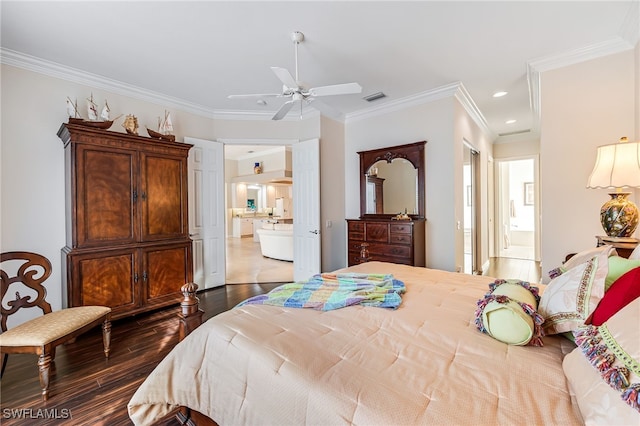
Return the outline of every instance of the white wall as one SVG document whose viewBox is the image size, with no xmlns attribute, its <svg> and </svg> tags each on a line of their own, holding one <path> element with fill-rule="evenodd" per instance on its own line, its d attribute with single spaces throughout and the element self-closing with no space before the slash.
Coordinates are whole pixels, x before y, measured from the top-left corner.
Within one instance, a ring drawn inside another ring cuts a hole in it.
<svg viewBox="0 0 640 426">
<path fill-rule="evenodd" d="M 595 162 L 597 146 L 615 142 L 622 136 L 634 135 L 639 117 L 637 83 L 639 70 L 634 57 L 638 55 L 638 48 L 632 50 L 542 73 L 540 160 L 541 180 L 541 247 L 543 279 L 549 270 L 559 265 L 567 254 L 596 246 L 595 235 L 604 235 L 599 219 L 600 206 L 609 198 L 606 190 L 586 189 L 587 180 Z M 638 204 L 638 190 L 634 201 Z"/>
<path fill-rule="evenodd" d="M 321 241 L 322 261 L 321 265 L 322 271 L 332 271 L 346 266 L 347 255 L 346 246 L 345 198 L 345 161 L 344 157 L 345 147 L 344 124 L 322 116 L 321 121 L 320 156 L 321 193 L 320 197 L 321 209 Z M 329 220 L 331 226 L 327 226 Z"/>
<path fill-rule="evenodd" d="M 453 209 L 456 195 L 453 145 L 454 101 L 453 96 L 421 105 L 415 106 L 381 115 L 347 121 L 345 128 L 345 203 L 347 219 L 360 217 L 359 170 L 359 151 L 393 146 L 426 140 L 425 150 L 426 210 L 426 263 L 428 267 L 450 270 L 454 270 L 456 266 L 455 241 L 455 213 Z"/>
<path fill-rule="evenodd" d="M 164 113 L 164 107 L 135 99 L 117 95 L 93 88 L 2 64 L 1 88 L 2 92 L 1 167 L 1 232 L 0 247 L 2 251 L 24 250 L 37 252 L 47 257 L 52 262 L 53 272 L 47 283 L 48 293 L 47 298 L 54 310 L 60 309 L 66 301 L 62 301 L 61 262 L 61 250 L 65 245 L 65 210 L 64 153 L 63 144 L 56 134 L 62 123 L 67 121 L 65 101 L 67 97 L 78 100 L 79 107 L 85 104 L 84 99 L 93 93 L 94 99 L 101 103 L 107 98 L 114 118 L 120 113 L 136 115 L 139 119 L 141 135 L 145 134 L 144 124 L 156 126 L 157 116 Z M 188 128 L 191 136 L 210 138 L 213 127 L 212 120 L 172 110 L 172 119 L 179 140 Z M 18 322 L 38 314 L 24 310 L 16 314 Z M 113 125 L 112 130 L 123 131 L 121 118 Z"/>
<path fill-rule="evenodd" d="M 254 168 L 256 161 L 262 165 L 262 173 L 286 170 L 291 171 L 291 164 L 289 164 L 289 168 L 287 170 L 287 155 L 285 146 L 276 146 L 263 153 L 256 153 L 245 156 L 237 160 L 237 176 L 245 176 L 254 174 Z"/>
</svg>

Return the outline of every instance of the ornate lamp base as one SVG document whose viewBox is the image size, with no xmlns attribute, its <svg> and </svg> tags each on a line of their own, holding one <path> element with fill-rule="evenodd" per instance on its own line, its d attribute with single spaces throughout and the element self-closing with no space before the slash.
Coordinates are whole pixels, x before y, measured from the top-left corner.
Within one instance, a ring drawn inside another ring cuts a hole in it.
<svg viewBox="0 0 640 426">
<path fill-rule="evenodd" d="M 600 215 L 603 228 L 608 236 L 613 237 L 629 237 L 634 233 L 639 221 L 638 209 L 634 203 L 627 199 L 629 192 L 618 192 L 614 193 L 609 193 L 611 199 L 604 203 L 601 209 Z"/>
</svg>

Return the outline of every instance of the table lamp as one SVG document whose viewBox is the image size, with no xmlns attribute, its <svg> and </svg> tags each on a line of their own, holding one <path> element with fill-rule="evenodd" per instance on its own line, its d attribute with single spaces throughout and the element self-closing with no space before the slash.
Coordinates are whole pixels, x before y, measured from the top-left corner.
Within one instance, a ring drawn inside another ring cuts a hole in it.
<svg viewBox="0 0 640 426">
<path fill-rule="evenodd" d="M 624 137 L 617 143 L 611 144 L 598 147 L 596 162 L 588 181 L 587 188 L 597 189 L 598 188 L 615 189 L 615 191 L 608 194 L 612 197 L 601 208 L 600 216 L 602 225 L 607 235 L 611 237 L 630 237 L 634 232 L 638 224 L 638 209 L 634 203 L 627 199 L 630 192 L 623 192 L 621 188 L 635 188 L 640 187 L 640 142 L 628 142 L 628 138 Z"/>
</svg>

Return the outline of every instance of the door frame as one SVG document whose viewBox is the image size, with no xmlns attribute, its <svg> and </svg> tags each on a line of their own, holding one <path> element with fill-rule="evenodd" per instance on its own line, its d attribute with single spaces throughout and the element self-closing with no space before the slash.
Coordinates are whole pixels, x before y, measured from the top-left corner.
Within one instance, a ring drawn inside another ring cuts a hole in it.
<svg viewBox="0 0 640 426">
<path fill-rule="evenodd" d="M 477 214 L 481 204 L 481 195 L 479 189 L 481 176 L 480 171 L 480 151 L 476 148 L 465 138 L 463 141 L 463 168 L 465 164 L 464 150 L 468 150 L 469 154 L 470 194 L 465 194 L 469 199 L 471 210 L 470 214 L 471 228 L 471 270 L 471 274 L 482 275 L 481 244 L 479 234 L 479 228 L 480 222 Z M 463 271 L 466 271 L 465 254 L 463 249 Z M 467 225 L 463 219 L 463 236 L 466 224 Z M 464 187 L 463 191 L 468 191 Z"/>
<path fill-rule="evenodd" d="M 216 162 L 220 154 L 224 157 L 223 145 L 216 141 L 185 136 L 184 141 L 193 145 L 189 153 L 188 164 L 188 176 L 189 210 L 188 215 L 189 231 L 193 246 L 193 280 L 205 289 L 225 285 L 226 271 L 225 229 L 220 230 L 220 226 L 226 226 L 224 219 L 224 211 L 220 211 L 218 206 L 224 206 L 224 161 Z M 196 191 L 209 196 L 195 198 Z M 208 258 L 214 258 L 215 262 L 205 263 Z M 196 162 L 201 168 L 194 169 Z M 200 206 L 200 210 L 196 211 L 196 206 Z"/>
<path fill-rule="evenodd" d="M 235 138 L 219 138 L 215 140 L 225 145 L 255 145 L 278 146 L 292 146 L 299 143 L 305 142 L 308 140 L 292 139 L 264 138 L 262 139 Z M 292 187 L 294 203 L 295 203 L 296 198 L 301 198 L 296 196 L 296 191 L 300 190 L 299 183 L 296 187 L 296 182 L 294 178 Z M 294 249 L 294 275 L 297 270 L 296 266 L 301 267 L 300 260 Z M 228 229 L 228 224 L 226 224 L 228 217 L 226 213 L 229 207 L 227 204 L 227 198 L 225 195 L 224 212 L 225 212 L 225 228 Z M 294 235 L 295 237 L 297 223 L 295 219 L 296 215 L 296 210 L 294 207 Z M 319 147 L 318 145 L 318 169 L 320 168 Z M 321 213 L 320 208 L 319 206 L 317 215 L 319 219 Z M 318 233 L 320 232 L 320 224 L 318 223 L 317 229 Z M 318 259 L 318 266 L 322 262 L 320 257 Z M 317 140 L 319 145 L 319 138 L 312 138 L 313 140 Z M 318 255 L 320 256 L 320 250 L 318 250 Z M 295 166 L 293 166 L 294 172 L 295 174 Z M 225 257 L 226 255 L 226 246 L 225 248 Z"/>
<path fill-rule="evenodd" d="M 541 257 L 540 252 L 541 243 L 540 242 L 541 229 L 540 210 L 540 189 L 539 154 L 533 154 L 531 155 L 526 155 L 497 158 L 493 157 L 494 187 L 494 253 L 495 257 L 499 257 L 501 252 L 500 243 L 504 235 L 502 223 L 504 209 L 502 205 L 504 201 L 501 189 L 503 178 L 500 169 L 502 164 L 514 161 L 529 160 L 533 160 L 534 207 L 534 261 L 539 262 Z"/>
</svg>

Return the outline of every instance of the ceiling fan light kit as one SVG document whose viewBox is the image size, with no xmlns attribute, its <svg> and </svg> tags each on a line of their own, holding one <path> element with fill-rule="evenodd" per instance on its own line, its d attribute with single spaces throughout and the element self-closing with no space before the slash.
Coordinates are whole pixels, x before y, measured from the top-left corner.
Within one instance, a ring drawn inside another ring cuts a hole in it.
<svg viewBox="0 0 640 426">
<path fill-rule="evenodd" d="M 302 118 L 302 108 L 305 104 L 313 107 L 322 113 L 331 117 L 339 117 L 340 113 L 328 105 L 316 99 L 316 97 L 325 96 L 362 93 L 362 87 L 356 82 L 317 87 L 306 89 L 300 83 L 298 72 L 298 46 L 304 39 L 304 34 L 299 31 L 294 31 L 291 35 L 291 39 L 294 44 L 295 52 L 295 79 L 287 69 L 279 67 L 270 67 L 278 79 L 283 83 L 282 93 L 253 94 L 239 95 L 229 95 L 228 99 L 279 97 L 291 98 L 280 107 L 271 120 L 280 120 L 286 116 L 295 103 L 299 102 L 300 106 L 300 118 Z"/>
</svg>

